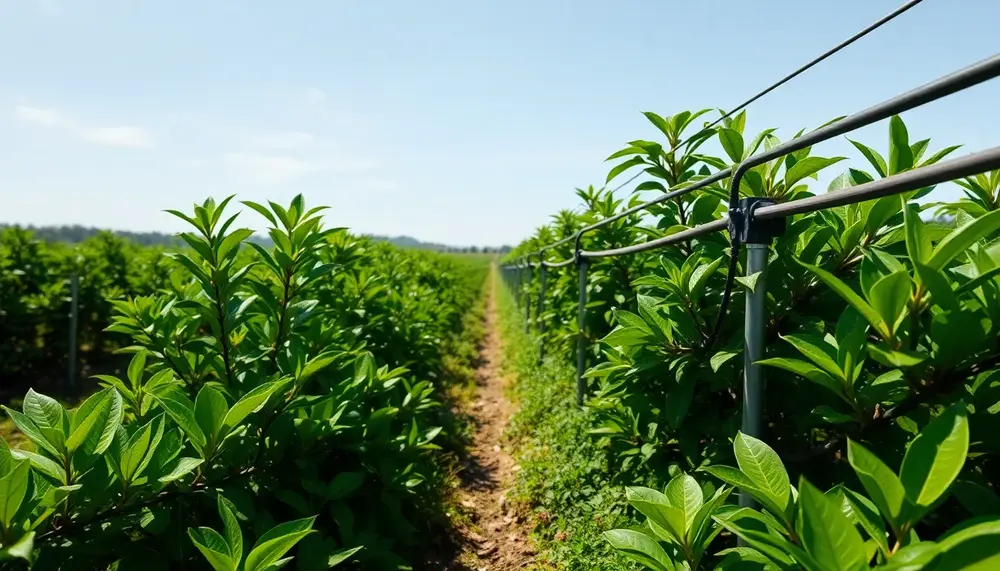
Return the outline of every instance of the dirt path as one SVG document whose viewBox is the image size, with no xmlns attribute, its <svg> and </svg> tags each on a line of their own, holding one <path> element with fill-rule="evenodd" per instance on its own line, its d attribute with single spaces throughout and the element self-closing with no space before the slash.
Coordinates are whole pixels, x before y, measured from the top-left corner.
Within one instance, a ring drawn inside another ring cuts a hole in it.
<svg viewBox="0 0 1000 571">
<path fill-rule="evenodd" d="M 499 333 L 495 281 L 491 281 L 486 317 L 486 335 L 480 351 L 481 364 L 477 372 L 477 398 L 465 412 L 471 416 L 476 432 L 469 454 L 463 463 L 462 484 L 458 499 L 472 522 L 472 526 L 462 530 L 464 553 L 447 570 L 499 571 L 522 570 L 533 561 L 534 551 L 527 537 L 528 530 L 505 501 L 507 491 L 516 470 L 515 463 L 503 447 L 502 436 L 511 412 L 511 406 L 505 395 L 507 381 L 501 374 L 501 341 Z"/>
</svg>

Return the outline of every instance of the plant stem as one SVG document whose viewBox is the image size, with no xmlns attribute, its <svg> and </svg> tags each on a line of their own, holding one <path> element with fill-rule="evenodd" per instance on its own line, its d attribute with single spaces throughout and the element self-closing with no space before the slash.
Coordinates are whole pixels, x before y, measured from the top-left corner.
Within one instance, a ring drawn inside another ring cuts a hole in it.
<svg viewBox="0 0 1000 571">
<path fill-rule="evenodd" d="M 219 321 L 220 331 L 221 355 L 223 360 L 226 373 L 227 386 L 231 386 L 233 378 L 229 354 L 228 333 L 225 320 L 224 302 L 221 297 L 221 292 L 217 283 L 213 283 L 217 313 L 217 317 Z"/>
</svg>

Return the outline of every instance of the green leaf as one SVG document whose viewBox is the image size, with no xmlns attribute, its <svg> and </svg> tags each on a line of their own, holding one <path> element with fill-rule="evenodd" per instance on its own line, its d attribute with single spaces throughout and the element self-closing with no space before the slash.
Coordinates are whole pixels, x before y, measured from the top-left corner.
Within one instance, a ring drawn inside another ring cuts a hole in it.
<svg viewBox="0 0 1000 571">
<path fill-rule="evenodd" d="M 615 529 L 604 532 L 605 539 L 617 550 L 621 552 L 628 558 L 656 571 L 675 571 L 676 567 L 667 554 L 659 544 L 647 535 L 636 531 L 621 529 Z"/>
<path fill-rule="evenodd" d="M 63 466 L 51 459 L 36 453 L 24 450 L 11 450 L 12 457 L 19 460 L 28 460 L 33 467 L 40 472 L 52 478 L 60 484 L 65 485 L 67 482 L 67 475 Z"/>
<path fill-rule="evenodd" d="M 928 355 L 913 351 L 907 350 L 895 350 L 884 344 L 877 344 L 869 343 L 867 346 L 868 354 L 876 361 L 889 367 L 903 368 L 914 367 L 922 363 L 927 360 Z"/>
<path fill-rule="evenodd" d="M 1000 515 L 1000 496 L 991 488 L 969 480 L 957 480 L 952 487 L 952 491 L 961 504 L 975 516 Z"/>
<path fill-rule="evenodd" d="M 103 454 L 112 443 L 116 430 L 121 424 L 123 412 L 122 396 L 113 388 L 109 387 L 98 392 L 87 399 L 75 412 L 72 419 L 70 436 L 67 442 L 67 448 L 71 453 L 82 446 L 85 453 L 96 455 Z"/>
<path fill-rule="evenodd" d="M 185 396 L 177 391 L 167 395 L 151 395 L 156 402 L 160 405 L 188 437 L 199 452 L 203 452 L 206 444 L 206 438 L 199 426 L 195 417 L 194 404 Z"/>
<path fill-rule="evenodd" d="M 864 447 L 849 438 L 848 443 L 848 460 L 868 494 L 883 516 L 891 525 L 897 536 L 905 523 L 907 506 L 906 493 L 900 480 L 892 470 L 888 467 L 876 456 Z"/>
<path fill-rule="evenodd" d="M 740 470 L 760 489 L 769 495 L 779 507 L 785 510 L 790 503 L 791 486 L 787 473 L 780 459 L 773 449 L 760 440 L 738 431 L 734 444 L 734 451 Z"/>
<path fill-rule="evenodd" d="M 309 360 L 300 372 L 296 376 L 299 382 L 304 381 L 325 368 L 334 362 L 343 354 L 338 351 L 331 351 L 322 353 Z"/>
<path fill-rule="evenodd" d="M 951 311 L 956 311 L 960 310 L 960 304 L 948 278 L 941 270 L 936 270 L 917 261 L 912 261 L 918 281 L 930 291 L 933 303 L 944 309 Z"/>
<path fill-rule="evenodd" d="M 649 121 L 669 139 L 672 137 L 673 130 L 664 118 L 654 112 L 647 111 L 642 113 Z"/>
<path fill-rule="evenodd" d="M 771 358 L 755 362 L 759 365 L 775 367 L 785 370 L 805 378 L 810 381 L 829 390 L 841 398 L 845 398 L 844 388 L 844 384 L 817 367 L 811 364 L 801 360 L 784 358 Z"/>
<path fill-rule="evenodd" d="M 159 478 L 160 483 L 168 483 L 179 479 L 190 473 L 204 462 L 202 458 L 182 457 L 177 460 L 174 466 L 169 473 Z"/>
<path fill-rule="evenodd" d="M 358 552 L 362 550 L 365 546 L 359 546 L 357 547 L 340 549 L 330 555 L 327 561 L 327 567 L 331 568 L 350 559 Z"/>
<path fill-rule="evenodd" d="M 715 521 L 732 533 L 747 542 L 747 544 L 777 563 L 783 569 L 794 569 L 794 563 L 790 554 L 800 555 L 811 562 L 811 557 L 805 552 L 799 554 L 795 545 L 786 539 L 770 526 L 768 522 L 760 513 L 748 508 L 741 508 L 728 513 L 714 516 Z M 817 567 L 806 567 L 811 571 Z"/>
<path fill-rule="evenodd" d="M 608 183 L 623 172 L 636 166 L 645 164 L 643 158 L 636 156 L 621 163 L 612 168 L 607 177 L 606 183 Z"/>
<path fill-rule="evenodd" d="M 844 514 L 837 499 L 824 495 L 804 478 L 800 479 L 798 503 L 800 514 L 798 521 L 799 534 L 806 552 L 818 561 L 822 562 L 825 568 L 841 570 L 855 570 L 868 568 L 863 539 L 852 524 Z"/>
<path fill-rule="evenodd" d="M 946 492 L 964 465 L 969 445 L 969 430 L 965 403 L 959 402 L 949 408 L 928 424 L 910 445 L 904 458 L 900 472 L 900 480 L 909 501 L 920 508 L 927 508 Z"/>
<path fill-rule="evenodd" d="M 268 209 L 258 203 L 251 201 L 241 201 L 241 203 L 251 208 L 266 218 L 273 227 L 277 227 L 278 223 L 276 219 Z"/>
<path fill-rule="evenodd" d="M 133 357 L 127 369 L 127 375 L 133 388 L 137 388 L 141 386 L 146 362 L 146 352 L 138 352 Z"/>
<path fill-rule="evenodd" d="M 780 506 L 772 499 L 770 495 L 755 485 L 744 473 L 737 469 L 729 466 L 717 465 L 703 467 L 703 470 L 726 483 L 749 494 L 773 513 L 783 517 L 787 517 L 786 511 L 786 506 Z"/>
<path fill-rule="evenodd" d="M 758 271 L 746 276 L 736 276 L 734 279 L 745 287 L 746 287 L 749 292 L 754 293 L 756 290 L 756 285 L 758 281 L 762 274 L 762 272 Z"/>
<path fill-rule="evenodd" d="M 34 543 L 35 531 L 30 531 L 18 539 L 11 545 L 3 548 L 6 555 L 13 558 L 26 560 L 31 565 L 35 563 L 34 548 Z M 1 554 L 0 559 L 4 559 Z"/>
<path fill-rule="evenodd" d="M 242 533 L 238 521 L 228 500 L 220 493 L 217 498 L 218 510 L 223 521 L 225 538 L 228 545 L 234 561 L 241 561 L 243 556 L 243 542 Z"/>
<path fill-rule="evenodd" d="M 815 364 L 831 375 L 839 379 L 845 379 L 846 375 L 837 362 L 836 349 L 817 336 L 808 334 L 792 334 L 783 336 L 782 339 L 790 344 L 803 355 Z"/>
<path fill-rule="evenodd" d="M 909 142 L 907 130 L 905 125 L 899 116 L 895 115 L 890 120 L 890 143 L 888 169 L 888 174 L 891 175 L 910 169 L 913 165 L 913 157 Z"/>
<path fill-rule="evenodd" d="M 795 184 L 804 179 L 815 174 L 824 169 L 845 159 L 847 157 L 834 157 L 830 158 L 814 157 L 805 157 L 798 161 L 789 169 L 785 172 L 785 189 L 792 189 Z"/>
<path fill-rule="evenodd" d="M 57 457 L 62 457 L 64 454 L 53 443 L 49 442 L 47 438 L 32 420 L 25 415 L 6 406 L 3 406 L 4 411 L 8 414 L 15 424 L 20 432 L 24 434 L 32 443 Z"/>
<path fill-rule="evenodd" d="M 667 532 L 678 543 L 682 542 L 685 532 L 685 517 L 683 512 L 671 505 L 669 499 L 663 494 L 653 489 L 642 487 L 626 487 L 626 499 L 630 505 L 644 515 L 651 521 Z"/>
<path fill-rule="evenodd" d="M 274 393 L 287 385 L 288 381 L 275 381 L 265 383 L 253 389 L 237 401 L 225 416 L 222 425 L 222 433 L 227 434 L 244 420 L 249 415 L 260 410 Z"/>
<path fill-rule="evenodd" d="M 888 557 L 890 553 L 884 522 L 878 511 L 877 506 L 865 497 L 846 487 L 841 487 L 842 496 L 845 506 L 853 517 L 876 543 L 884 556 Z"/>
<path fill-rule="evenodd" d="M 896 327 L 911 296 L 911 281 L 908 272 L 902 270 L 891 274 L 880 279 L 873 285 L 869 294 L 869 300 L 872 306 L 882 319 L 885 329 L 891 336 L 895 334 Z"/>
<path fill-rule="evenodd" d="M 330 500 L 339 500 L 347 497 L 361 487 L 365 478 L 365 472 L 356 471 L 354 472 L 344 472 L 338 473 L 328 485 L 327 494 Z"/>
<path fill-rule="evenodd" d="M 164 415 L 160 414 L 137 430 L 124 445 L 124 450 L 121 456 L 121 473 L 126 482 L 133 482 L 144 470 L 152 458 L 163 435 L 164 427 Z"/>
<path fill-rule="evenodd" d="M 902 209 L 904 214 L 904 222 L 905 240 L 907 252 L 911 260 L 919 262 L 925 262 L 931 257 L 932 247 L 930 239 L 924 223 L 919 215 L 919 209 L 916 205 L 907 203 L 905 195 L 900 197 Z"/>
<path fill-rule="evenodd" d="M 881 177 L 887 176 L 887 169 L 885 159 L 875 150 L 859 142 L 849 139 L 848 139 L 865 157 Z"/>
<path fill-rule="evenodd" d="M 680 510 L 684 520 L 684 538 L 691 529 L 697 514 L 704 503 L 704 498 L 702 490 L 697 481 L 691 476 L 687 474 L 680 474 L 670 480 L 665 490 L 665 495 L 672 506 Z"/>
<path fill-rule="evenodd" d="M 23 411 L 57 448 L 61 448 L 69 432 L 69 418 L 64 408 L 55 400 L 47 396 L 40 394 L 29 388 L 23 403 Z"/>
<path fill-rule="evenodd" d="M 259 538 L 247 556 L 245 564 L 245 571 L 263 571 L 279 560 L 299 541 L 307 535 L 312 532 L 312 525 L 316 516 L 283 523 L 274 527 Z"/>
<path fill-rule="evenodd" d="M 27 492 L 30 479 L 30 463 L 26 461 L 17 462 L 10 472 L 0 479 L 0 522 L 5 530 L 10 529 L 16 515 L 21 506 Z"/>
<path fill-rule="evenodd" d="M 194 412 L 196 421 L 207 441 L 217 444 L 219 439 L 219 433 L 229 407 L 225 397 L 221 392 L 208 385 L 204 385 L 199 391 L 195 399 Z"/>
<path fill-rule="evenodd" d="M 994 233 L 1000 226 L 1000 210 L 996 210 L 972 221 L 954 230 L 938 243 L 926 264 L 933 269 L 943 270 L 947 264 L 960 255 L 981 239 Z"/>
<path fill-rule="evenodd" d="M 742 135 L 734 129 L 728 128 L 720 128 L 718 131 L 720 142 L 724 150 L 733 163 L 739 163 L 743 160 L 744 148 L 744 143 Z"/>
<path fill-rule="evenodd" d="M 859 296 L 847 285 L 834 275 L 818 267 L 798 261 L 798 263 L 813 273 L 826 285 L 832 289 L 843 299 L 856 310 L 886 339 L 891 338 L 889 332 L 884 328 L 883 321 L 879 313 Z"/>
<path fill-rule="evenodd" d="M 216 530 L 206 527 L 188 528 L 188 534 L 192 542 L 216 571 L 235 571 L 239 562 L 234 562 L 230 548 L 223 537 Z"/>
<path fill-rule="evenodd" d="M 939 570 L 988 571 L 1000 568 L 1000 551 L 996 548 L 1000 539 L 1000 519 L 992 518 L 982 521 L 970 522 L 960 525 L 958 529 L 952 530 L 937 542 L 941 556 L 934 568 Z"/>
<path fill-rule="evenodd" d="M 693 398 L 694 388 L 696 380 L 694 376 L 688 376 L 679 381 L 675 387 L 669 391 L 664 408 L 663 413 L 672 429 L 677 430 L 681 425 L 686 417 Z"/>
</svg>

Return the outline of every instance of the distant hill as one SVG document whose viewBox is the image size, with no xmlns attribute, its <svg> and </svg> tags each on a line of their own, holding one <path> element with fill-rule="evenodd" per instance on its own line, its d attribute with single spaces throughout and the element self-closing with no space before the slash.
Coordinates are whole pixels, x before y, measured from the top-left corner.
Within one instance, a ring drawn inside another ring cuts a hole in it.
<svg viewBox="0 0 1000 571">
<path fill-rule="evenodd" d="M 18 226 L 32 231 L 36 237 L 44 241 L 55 242 L 78 243 L 99 233 L 102 229 L 78 225 L 44 226 L 0 224 L 0 229 L 12 226 Z M 409 236 L 397 236 L 365 235 L 371 239 L 377 241 L 388 242 L 403 248 L 420 249 L 447 252 L 496 253 L 507 253 L 511 246 L 494 247 L 488 246 L 483 247 L 469 246 L 461 247 L 421 241 Z M 137 232 L 116 230 L 112 233 L 139 244 L 147 246 L 171 246 L 185 244 L 182 240 L 174 235 L 161 232 Z M 251 239 L 265 245 L 271 245 L 271 241 L 267 236 L 254 235 Z"/>
</svg>

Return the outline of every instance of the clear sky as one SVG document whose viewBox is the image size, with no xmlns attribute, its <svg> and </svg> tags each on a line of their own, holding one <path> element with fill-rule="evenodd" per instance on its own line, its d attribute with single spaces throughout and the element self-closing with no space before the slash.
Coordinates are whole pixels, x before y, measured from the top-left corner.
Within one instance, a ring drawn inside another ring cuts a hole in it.
<svg viewBox="0 0 1000 571">
<path fill-rule="evenodd" d="M 309 1 L 169 0 L 0 0 L 0 223 L 84 224 L 115 229 L 177 231 L 183 227 L 162 209 L 182 208 L 209 195 L 285 202 L 301 191 L 311 203 L 331 206 L 327 222 L 370 233 L 397 234 L 460 245 L 516 243 L 559 209 L 577 206 L 573 187 L 602 183 L 610 166 L 602 160 L 629 139 L 658 137 L 640 112 L 650 110 L 666 115 L 685 109 L 731 106 L 898 6 L 903 0 L 637 0 Z M 750 108 L 747 129 L 778 127 L 783 137 L 863 108 L 998 52 L 999 0 L 929 0 Z M 931 149 L 962 142 L 965 153 L 1000 144 L 1000 79 L 905 115 L 913 139 L 931 137 Z M 814 148 L 814 154 L 850 156 L 856 165 L 862 158 L 843 140 Z M 856 136 L 884 152 L 888 128 L 883 123 Z M 243 224 L 259 229 L 259 217 L 250 212 Z"/>
</svg>

